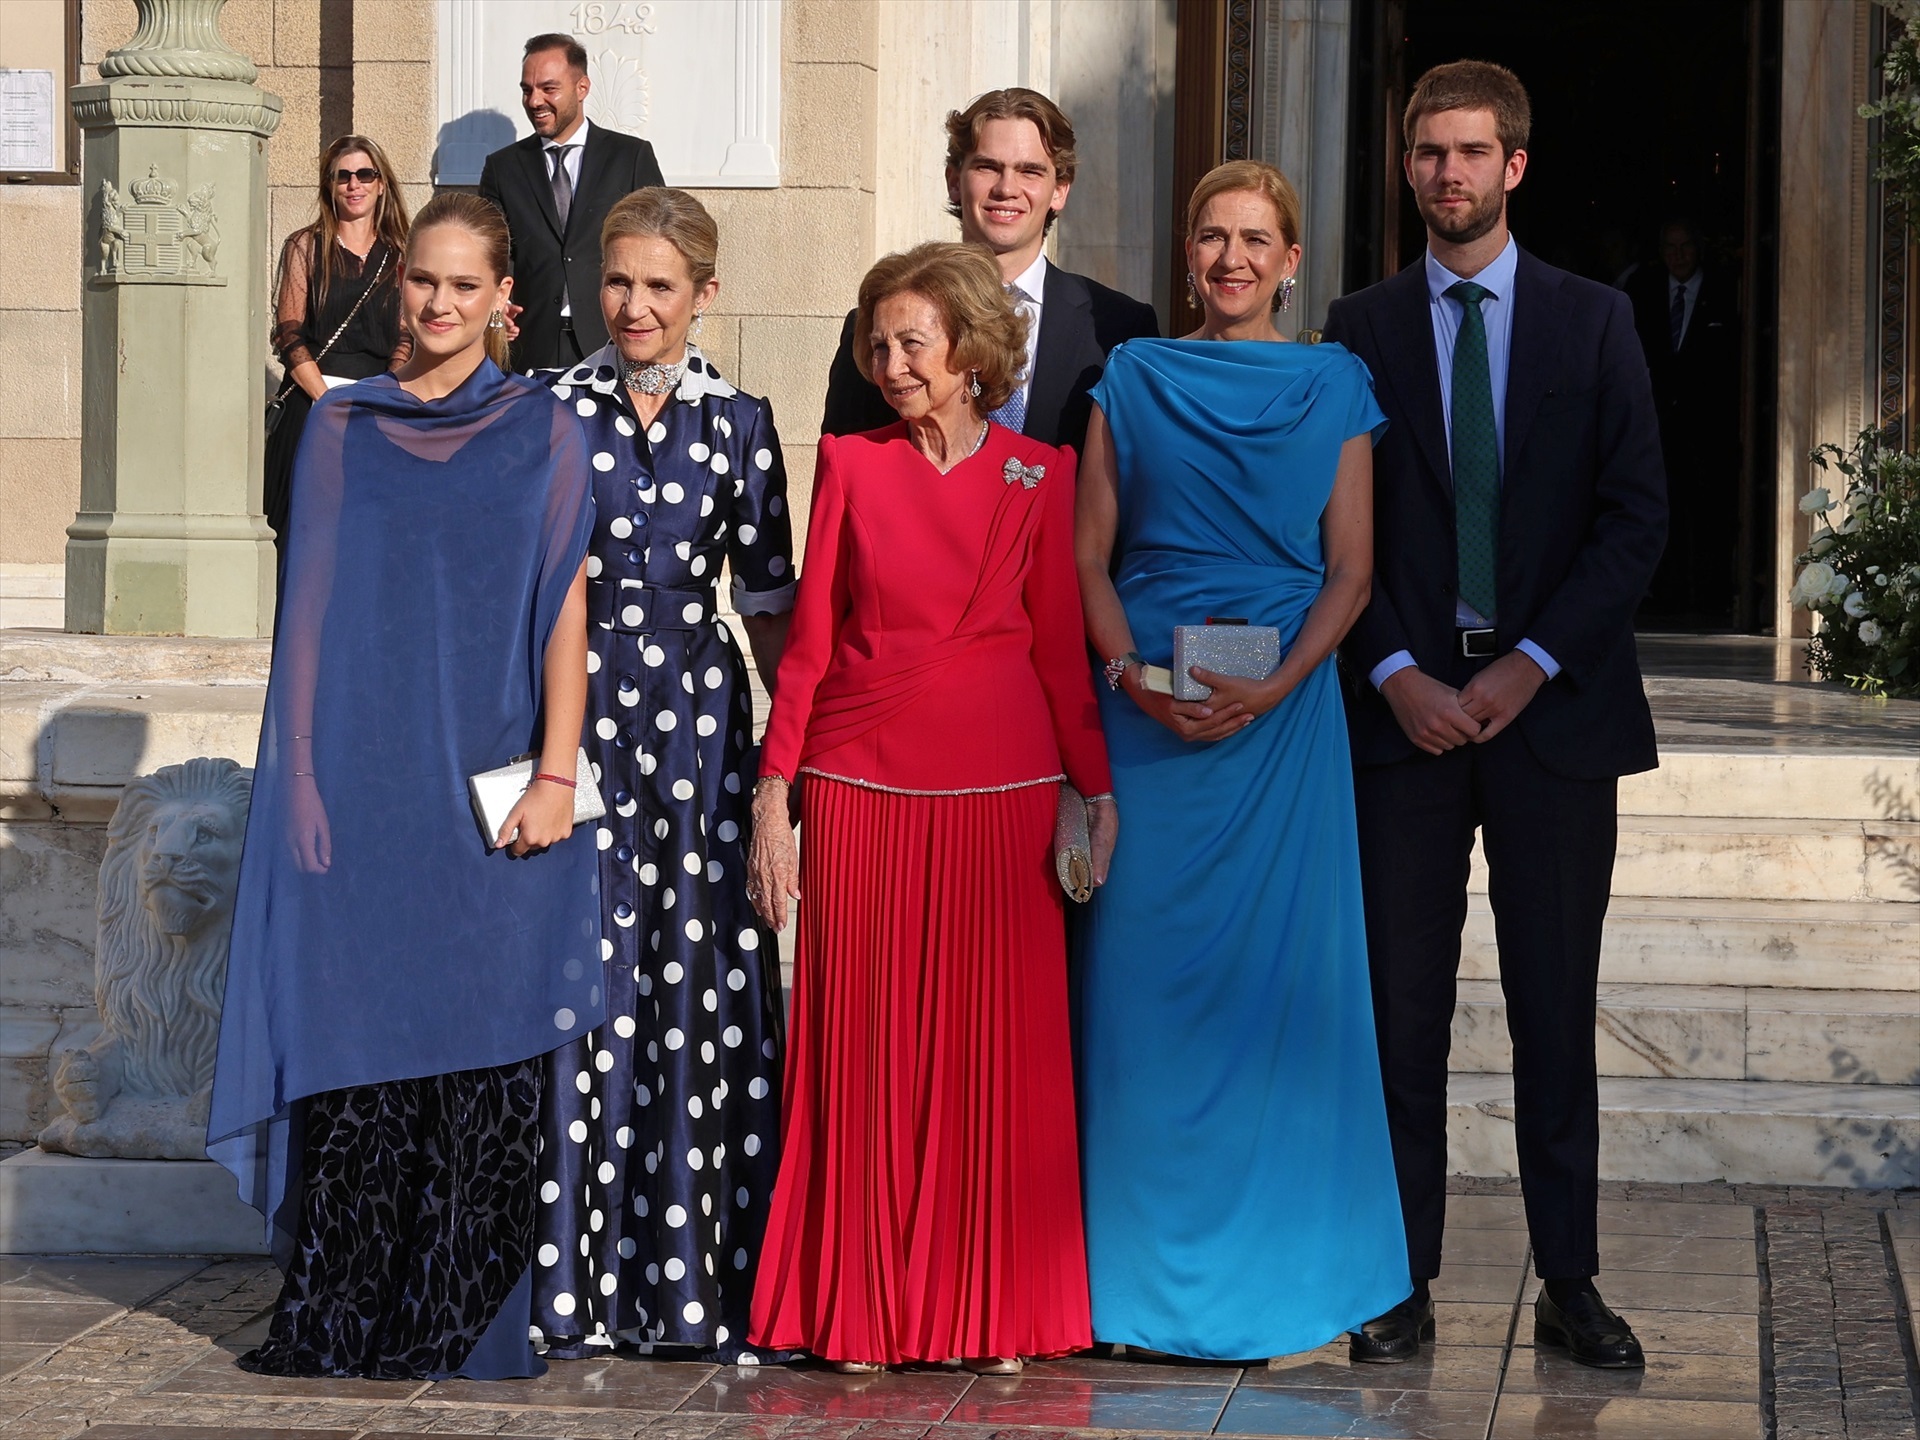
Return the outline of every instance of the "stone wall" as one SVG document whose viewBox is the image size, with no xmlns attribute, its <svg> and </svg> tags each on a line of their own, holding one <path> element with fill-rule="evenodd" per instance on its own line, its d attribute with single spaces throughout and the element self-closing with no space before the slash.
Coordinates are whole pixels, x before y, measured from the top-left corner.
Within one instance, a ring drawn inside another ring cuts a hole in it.
<svg viewBox="0 0 1920 1440">
<path fill-rule="evenodd" d="M 1057 260 L 1149 300 L 1163 275 L 1171 119 L 1172 0 L 787 0 L 782 9 L 782 186 L 699 192 L 722 226 L 721 294 L 701 339 L 729 376 L 773 401 L 795 489 L 797 521 L 804 523 L 828 359 L 864 268 L 879 254 L 929 237 L 953 235 L 941 172 L 944 114 L 983 89 L 1021 82 L 1053 93 L 1078 121 L 1082 162 L 1074 195 L 1054 241 Z M 259 84 L 285 104 L 269 157 L 269 262 L 283 237 L 313 217 L 317 154 L 333 137 L 357 130 L 387 149 L 414 212 L 433 193 L 435 9 L 433 0 L 230 0 L 220 19 L 225 40 L 260 67 Z M 19 591 L 24 567 L 58 567 L 79 495 L 82 186 L 0 186 L 0 514 L 0 568 L 0 601 Z M 82 0 L 85 77 L 135 29 L 133 0 Z M 57 611 L 34 611 L 0 623 L 57 623 Z"/>
<path fill-rule="evenodd" d="M 1066 212 L 1056 226 L 1051 259 L 1145 300 L 1163 301 L 1168 216 L 1171 212 L 1173 0 L 918 0 L 912 5 L 883 4 L 878 8 L 879 108 L 875 185 L 875 255 L 933 238 L 957 238 L 957 224 L 946 213 L 944 117 L 984 90 L 1014 85 L 1030 86 L 1052 96 L 1075 124 L 1079 169 Z"/>
<path fill-rule="evenodd" d="M 698 341 L 736 385 L 771 401 L 793 489 L 796 537 L 803 537 L 828 364 L 860 276 L 873 257 L 875 215 L 873 186 L 878 58 L 877 0 L 787 0 L 782 9 L 781 187 L 775 189 L 703 189 L 696 192 L 719 224 L 722 239 L 718 273 L 722 287 Z"/>
<path fill-rule="evenodd" d="M 57 625 L 67 526 L 78 508 L 80 489 L 82 214 L 88 187 L 83 185 L 0 186 L 0 515 L 0 624 Z M 358 128 L 385 144 L 416 208 L 429 195 L 433 116 L 420 97 L 433 95 L 433 0 L 231 0 L 220 17 L 223 37 L 260 68 L 258 84 L 285 101 L 282 124 L 269 153 L 271 247 L 313 214 L 317 155 L 327 139 Z M 132 36 L 137 20 L 132 0 L 82 0 L 82 82 L 94 81 L 100 59 Z"/>
</svg>

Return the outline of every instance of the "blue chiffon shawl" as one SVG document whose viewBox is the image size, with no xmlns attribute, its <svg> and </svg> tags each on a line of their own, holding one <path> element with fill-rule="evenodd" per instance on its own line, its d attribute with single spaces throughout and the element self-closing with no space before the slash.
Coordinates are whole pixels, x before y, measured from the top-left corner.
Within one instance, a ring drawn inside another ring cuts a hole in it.
<svg viewBox="0 0 1920 1440">
<path fill-rule="evenodd" d="M 466 777 L 537 748 L 544 649 L 589 542 L 592 474 L 579 420 L 543 387 L 485 363 L 449 397 L 423 403 L 385 375 L 332 391 L 313 406 L 295 465 L 286 578 L 239 883 L 209 1129 L 209 1152 L 238 1177 L 241 1197 L 265 1212 L 273 1252 L 289 1255 L 296 1216 L 299 1099 L 332 1089 L 509 1064 L 550 1051 L 605 1018 L 593 827 L 527 860 L 487 850 L 467 802 Z M 324 873 L 304 873 L 289 842 L 290 801 L 309 761 L 331 833 L 331 863 Z"/>
</svg>

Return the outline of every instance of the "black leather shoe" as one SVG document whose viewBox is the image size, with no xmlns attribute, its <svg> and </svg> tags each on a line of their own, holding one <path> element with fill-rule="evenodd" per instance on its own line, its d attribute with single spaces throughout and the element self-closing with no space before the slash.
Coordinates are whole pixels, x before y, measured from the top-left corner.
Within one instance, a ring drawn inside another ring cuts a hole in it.
<svg viewBox="0 0 1920 1440">
<path fill-rule="evenodd" d="M 1535 1345 L 1564 1349 L 1573 1360 L 1590 1367 L 1612 1369 L 1645 1369 L 1643 1349 L 1626 1321 L 1608 1307 L 1595 1290 L 1587 1290 L 1572 1296 L 1563 1309 L 1543 1290 L 1536 1299 Z"/>
<path fill-rule="evenodd" d="M 1430 1297 L 1415 1294 L 1350 1334 L 1350 1359 L 1353 1363 L 1392 1364 L 1402 1363 L 1418 1356 L 1422 1342 L 1433 1340 L 1435 1333 L 1434 1307 Z"/>
</svg>

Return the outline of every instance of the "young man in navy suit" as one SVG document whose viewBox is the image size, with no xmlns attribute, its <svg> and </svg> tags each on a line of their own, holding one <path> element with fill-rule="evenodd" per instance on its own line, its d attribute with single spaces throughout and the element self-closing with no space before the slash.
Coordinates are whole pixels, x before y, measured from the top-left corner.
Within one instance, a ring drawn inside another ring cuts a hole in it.
<svg viewBox="0 0 1920 1440">
<path fill-rule="evenodd" d="M 962 239 L 992 250 L 1010 295 L 1029 320 L 1027 379 L 991 420 L 1049 445 L 1083 446 L 1091 408 L 1090 391 L 1102 372 L 1108 353 L 1124 339 L 1159 335 L 1156 316 L 1150 306 L 1087 278 L 1052 265 L 1044 255 L 1045 237 L 1064 208 L 1076 173 L 1075 134 L 1068 119 L 1048 97 L 1022 86 L 988 92 L 947 117 L 949 210 L 959 221 Z M 826 434 L 854 433 L 896 423 L 898 417 L 853 358 L 853 314 L 848 315 L 830 371 L 822 430 Z"/>
<path fill-rule="evenodd" d="M 1481 832 L 1514 1053 L 1515 1138 L 1536 1268 L 1544 1283 L 1535 1312 L 1535 1339 L 1594 1367 L 1642 1368 L 1641 1345 L 1596 1290 L 1598 1114 L 1594 1029 L 1599 955 L 1615 850 L 1618 777 L 1656 766 L 1654 731 L 1637 664 L 1632 622 L 1665 543 L 1666 487 L 1649 376 L 1626 295 L 1546 265 L 1518 248 L 1507 231 L 1507 198 L 1526 170 L 1530 104 L 1518 78 L 1491 63 L 1464 61 L 1431 70 L 1416 86 L 1405 113 L 1406 176 L 1428 233 L 1427 251 L 1400 274 L 1332 305 L 1326 331 L 1368 363 L 1390 425 L 1374 456 L 1376 572 L 1370 604 L 1343 645 L 1377 1031 L 1415 1295 L 1350 1338 L 1356 1361 L 1407 1360 L 1434 1331 L 1428 1281 L 1440 1272 L 1447 1164 L 1447 1068 L 1471 849 Z"/>
</svg>

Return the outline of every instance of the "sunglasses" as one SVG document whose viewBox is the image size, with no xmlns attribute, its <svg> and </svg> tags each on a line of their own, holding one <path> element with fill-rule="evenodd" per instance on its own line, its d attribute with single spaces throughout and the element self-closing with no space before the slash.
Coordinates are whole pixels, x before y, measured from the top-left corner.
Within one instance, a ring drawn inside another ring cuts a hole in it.
<svg viewBox="0 0 1920 1440">
<path fill-rule="evenodd" d="M 376 169 L 368 167 L 355 170 L 339 169 L 334 172 L 333 180 L 336 185 L 343 185 L 355 180 L 364 185 L 369 185 L 381 179 L 381 173 Z"/>
</svg>

